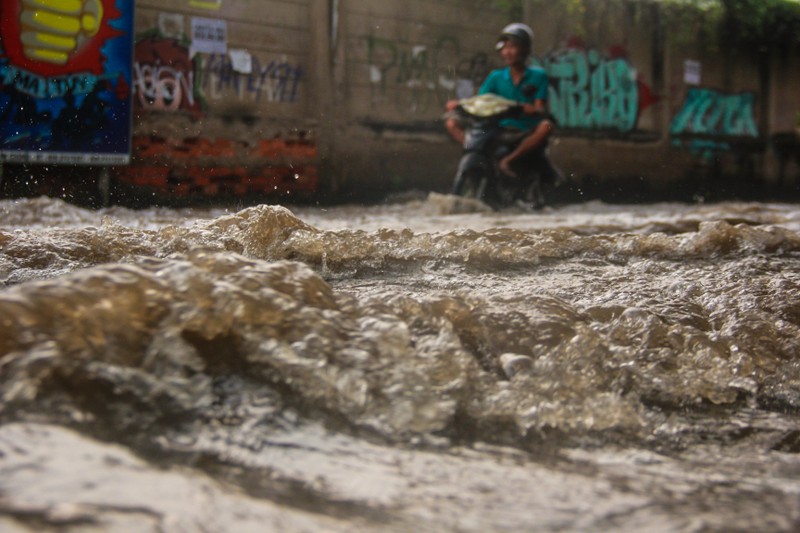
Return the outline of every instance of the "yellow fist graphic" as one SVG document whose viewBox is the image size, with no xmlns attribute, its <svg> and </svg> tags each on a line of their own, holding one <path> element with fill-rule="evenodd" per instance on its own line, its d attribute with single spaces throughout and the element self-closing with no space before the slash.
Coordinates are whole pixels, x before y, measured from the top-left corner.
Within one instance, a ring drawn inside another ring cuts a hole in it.
<svg viewBox="0 0 800 533">
<path fill-rule="evenodd" d="M 71 54 L 75 52 L 85 40 L 95 35 L 99 30 L 103 16 L 103 8 L 100 0 L 22 0 L 23 6 L 21 14 L 21 38 L 25 56 L 33 60 L 62 65 L 67 63 Z"/>
</svg>

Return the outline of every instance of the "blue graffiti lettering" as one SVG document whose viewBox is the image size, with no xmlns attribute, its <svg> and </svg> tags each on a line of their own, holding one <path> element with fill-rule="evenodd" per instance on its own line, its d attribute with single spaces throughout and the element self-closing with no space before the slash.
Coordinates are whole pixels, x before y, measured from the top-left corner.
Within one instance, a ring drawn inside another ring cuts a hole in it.
<svg viewBox="0 0 800 533">
<path fill-rule="evenodd" d="M 208 75 L 203 79 L 202 88 L 206 91 L 212 90 L 211 97 L 217 97 L 227 91 L 231 91 L 240 98 L 248 93 L 257 103 L 264 96 L 268 102 L 278 102 L 293 103 L 298 101 L 299 95 L 299 86 L 305 72 L 301 66 L 273 60 L 263 66 L 257 57 L 252 57 L 252 71 L 246 74 L 236 71 L 229 56 L 220 54 L 210 54 L 206 60 L 204 70 Z"/>
</svg>

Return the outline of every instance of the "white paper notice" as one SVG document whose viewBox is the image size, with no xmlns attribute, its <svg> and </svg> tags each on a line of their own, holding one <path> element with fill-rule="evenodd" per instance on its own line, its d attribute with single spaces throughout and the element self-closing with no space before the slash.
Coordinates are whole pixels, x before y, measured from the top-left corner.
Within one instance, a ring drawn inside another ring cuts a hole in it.
<svg viewBox="0 0 800 533">
<path fill-rule="evenodd" d="M 229 49 L 228 54 L 231 60 L 232 67 L 234 71 L 243 74 L 252 74 L 252 56 L 247 50 L 241 49 Z"/>
<path fill-rule="evenodd" d="M 192 40 L 190 50 L 192 56 L 196 53 L 219 54 L 225 54 L 227 51 L 227 32 L 226 21 L 218 19 L 196 18 L 192 18 Z"/>
<path fill-rule="evenodd" d="M 684 60 L 684 83 L 692 85 L 700 85 L 701 81 L 701 73 L 702 69 L 700 61 L 690 60 Z"/>
</svg>

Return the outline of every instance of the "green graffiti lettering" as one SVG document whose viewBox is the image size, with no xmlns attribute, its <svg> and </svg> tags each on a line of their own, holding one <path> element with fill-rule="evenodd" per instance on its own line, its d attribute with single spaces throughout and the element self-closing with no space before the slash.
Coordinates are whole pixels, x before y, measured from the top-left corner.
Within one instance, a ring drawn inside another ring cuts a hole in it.
<svg viewBox="0 0 800 533">
<path fill-rule="evenodd" d="M 690 88 L 681 109 L 672 120 L 670 127 L 670 133 L 675 136 L 684 135 L 737 136 L 758 137 L 759 133 L 756 125 L 754 109 L 755 99 L 753 93 L 729 94 L 709 89 L 699 88 Z"/>
</svg>

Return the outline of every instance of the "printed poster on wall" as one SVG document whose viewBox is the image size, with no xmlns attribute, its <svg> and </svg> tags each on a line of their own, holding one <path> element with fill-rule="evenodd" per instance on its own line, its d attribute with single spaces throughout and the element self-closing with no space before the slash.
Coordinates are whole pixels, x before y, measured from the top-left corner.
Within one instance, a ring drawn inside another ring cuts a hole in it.
<svg viewBox="0 0 800 533">
<path fill-rule="evenodd" d="M 114 165 L 130 163 L 131 146 L 131 99 L 134 1 L 124 0 L 0 0 L 2 16 L 0 23 L 0 160 L 10 162 Z"/>
</svg>

